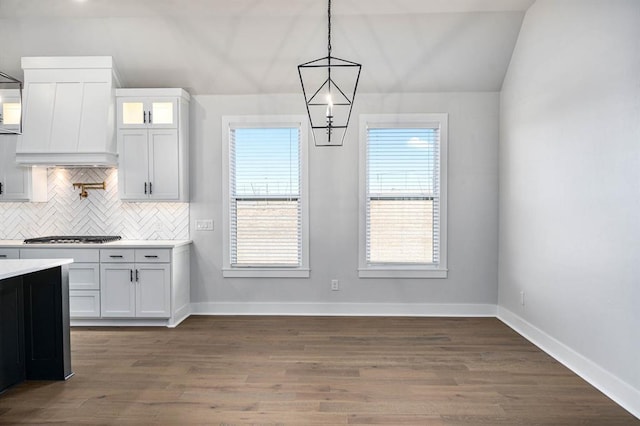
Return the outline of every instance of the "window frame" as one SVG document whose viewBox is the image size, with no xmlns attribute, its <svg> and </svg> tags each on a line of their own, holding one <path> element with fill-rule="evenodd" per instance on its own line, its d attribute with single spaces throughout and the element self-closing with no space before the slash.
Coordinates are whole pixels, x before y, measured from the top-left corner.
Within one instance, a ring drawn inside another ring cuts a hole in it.
<svg viewBox="0 0 640 426">
<path fill-rule="evenodd" d="M 308 118 L 302 115 L 244 115 L 242 116 L 222 116 L 222 154 L 223 236 L 223 277 L 266 278 L 306 278 L 310 277 L 309 260 L 309 207 L 308 184 L 308 139 L 309 135 Z M 231 141 L 230 134 L 230 129 L 239 127 L 266 128 L 298 127 L 300 138 L 299 154 L 300 158 L 300 175 L 301 241 L 300 265 L 296 267 L 263 265 L 259 266 L 231 266 L 231 234 L 230 227 L 231 223 L 230 210 L 230 145 Z"/>
<path fill-rule="evenodd" d="M 358 274 L 359 278 L 447 278 L 448 274 L 447 257 L 447 202 L 448 136 L 448 113 L 423 113 L 421 114 L 364 114 L 359 117 L 359 257 Z M 384 127 L 409 128 L 430 127 L 438 124 L 440 135 L 440 173 L 439 264 L 368 264 L 366 259 L 367 241 L 367 161 L 368 127 L 374 127 L 379 128 Z"/>
</svg>

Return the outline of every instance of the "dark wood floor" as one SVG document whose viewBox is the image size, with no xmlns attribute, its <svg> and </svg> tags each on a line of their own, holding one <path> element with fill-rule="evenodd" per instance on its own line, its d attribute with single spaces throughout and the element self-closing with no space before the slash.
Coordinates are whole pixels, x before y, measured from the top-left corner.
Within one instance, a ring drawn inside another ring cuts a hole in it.
<svg viewBox="0 0 640 426">
<path fill-rule="evenodd" d="M 26 382 L 0 395 L 0 424 L 47 423 L 128 425 L 134 424 L 211 425 L 259 424 L 331 425 L 356 424 L 422 425 L 639 425 L 640 421 L 494 318 L 456 318 L 226 317 L 191 317 L 177 328 L 72 328 L 72 359 L 75 376 L 66 382 Z"/>
</svg>

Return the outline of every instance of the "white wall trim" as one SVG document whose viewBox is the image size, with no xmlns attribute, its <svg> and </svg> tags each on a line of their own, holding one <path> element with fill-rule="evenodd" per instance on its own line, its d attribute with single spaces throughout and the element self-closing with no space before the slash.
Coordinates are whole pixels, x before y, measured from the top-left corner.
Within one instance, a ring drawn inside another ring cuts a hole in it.
<svg viewBox="0 0 640 426">
<path fill-rule="evenodd" d="M 174 328 L 178 326 L 182 322 L 188 318 L 191 314 L 191 304 L 187 302 L 183 307 L 179 308 L 169 320 L 167 327 Z"/>
<path fill-rule="evenodd" d="M 447 304 L 367 303 L 219 303 L 211 302 L 209 303 L 192 303 L 192 314 L 201 315 L 292 315 L 315 316 L 441 316 L 464 317 L 496 317 L 496 306 L 492 304 Z"/>
<path fill-rule="evenodd" d="M 597 364 L 575 351 L 504 307 L 497 306 L 497 318 L 555 359 L 602 392 L 633 415 L 640 418 L 640 390 L 634 388 L 616 376 L 607 371 Z"/>
</svg>

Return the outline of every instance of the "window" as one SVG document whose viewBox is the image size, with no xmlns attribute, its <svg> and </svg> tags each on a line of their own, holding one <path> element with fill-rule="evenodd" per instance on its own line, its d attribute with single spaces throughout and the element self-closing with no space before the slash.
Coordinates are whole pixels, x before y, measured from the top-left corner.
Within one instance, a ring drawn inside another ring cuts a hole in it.
<svg viewBox="0 0 640 426">
<path fill-rule="evenodd" d="M 360 255 L 359 276 L 365 278 L 387 277 L 408 278 L 445 278 L 447 274 L 446 251 L 446 175 L 447 153 L 447 114 L 409 114 L 405 115 L 362 115 L 360 122 L 361 155 L 360 178 L 361 196 Z"/>
<path fill-rule="evenodd" d="M 295 117 L 247 116 L 243 117 L 223 117 L 223 138 L 225 165 L 223 169 L 225 235 L 223 276 L 228 277 L 308 277 L 308 214 L 306 166 L 306 152 L 308 131 L 306 117 Z"/>
</svg>

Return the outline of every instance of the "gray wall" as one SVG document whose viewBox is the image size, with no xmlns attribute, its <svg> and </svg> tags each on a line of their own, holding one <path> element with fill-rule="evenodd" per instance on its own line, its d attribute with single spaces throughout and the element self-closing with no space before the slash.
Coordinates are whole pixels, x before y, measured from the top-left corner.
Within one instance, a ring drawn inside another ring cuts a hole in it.
<svg viewBox="0 0 640 426">
<path fill-rule="evenodd" d="M 499 95 L 495 93 L 431 94 L 358 95 L 347 138 L 342 148 L 310 148 L 310 255 L 311 277 L 307 279 L 258 279 L 222 278 L 221 115 L 305 113 L 302 95 L 195 96 L 191 104 L 191 236 L 194 241 L 192 260 L 192 303 L 198 312 L 279 313 L 354 313 L 428 314 L 433 313 L 494 315 L 497 298 L 497 176 Z M 358 115 L 362 113 L 416 113 L 421 112 L 447 112 L 449 116 L 449 279 L 358 279 Z M 195 219 L 214 218 L 214 232 L 195 231 Z M 329 282 L 333 278 L 340 279 L 341 291 L 331 292 Z"/>
<path fill-rule="evenodd" d="M 636 0 L 568 0 L 562 1 L 538 0 L 526 15 L 501 95 L 499 305 L 567 348 L 577 362 L 590 361 L 632 387 L 628 395 L 636 395 L 636 408 L 640 391 L 640 284 L 640 55 L 640 3 Z M 525 292 L 525 305 L 520 302 L 520 291 Z"/>
</svg>

